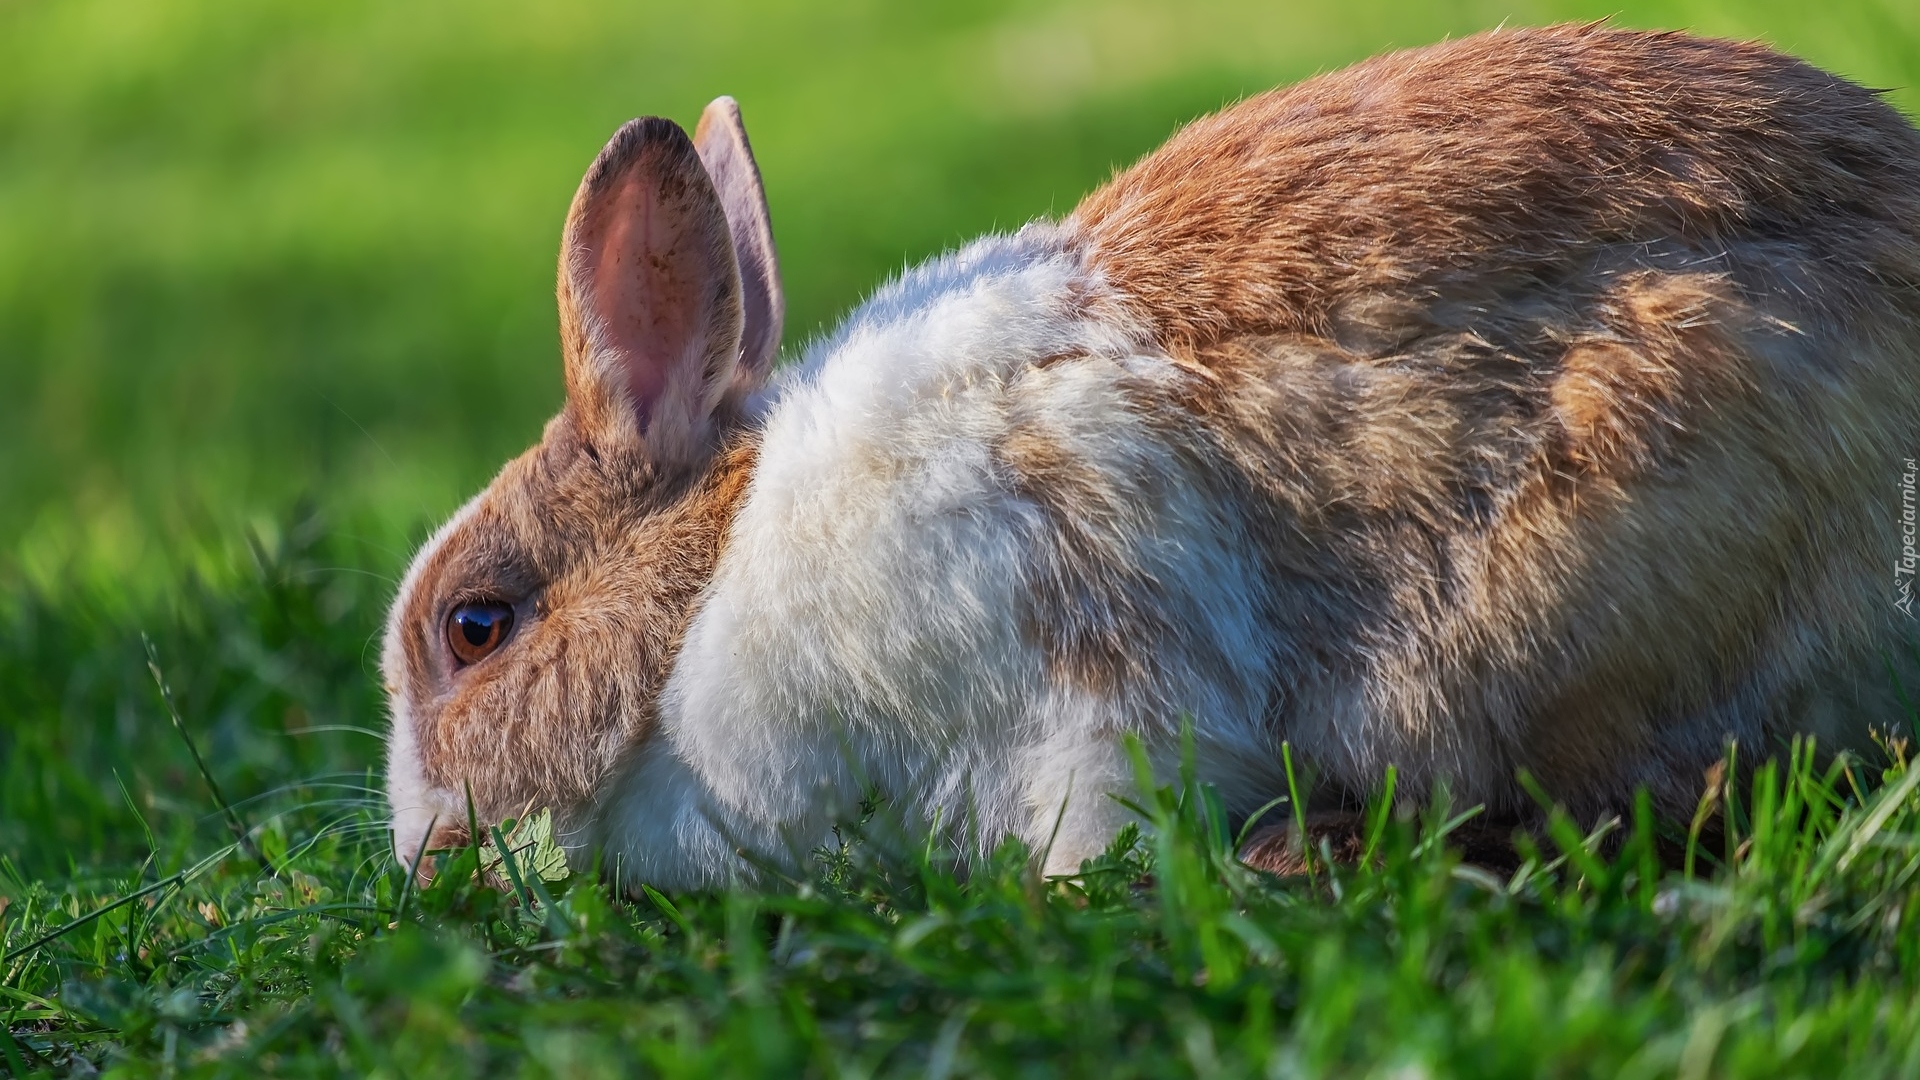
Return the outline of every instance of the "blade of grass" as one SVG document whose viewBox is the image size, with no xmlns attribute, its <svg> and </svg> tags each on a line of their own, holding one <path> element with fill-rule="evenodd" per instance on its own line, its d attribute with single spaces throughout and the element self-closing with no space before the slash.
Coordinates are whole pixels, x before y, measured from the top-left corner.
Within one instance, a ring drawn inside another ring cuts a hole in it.
<svg viewBox="0 0 1920 1080">
<path fill-rule="evenodd" d="M 1564 856 L 1580 875 L 1594 888 L 1604 888 L 1607 880 L 1606 868 L 1593 853 L 1592 845 L 1611 830 L 1604 821 L 1592 834 L 1583 835 L 1567 811 L 1552 799 L 1531 773 L 1523 769 L 1516 774 L 1519 783 L 1547 814 L 1548 835 L 1562 851 Z"/>
<path fill-rule="evenodd" d="M 1384 785 L 1374 812 L 1374 819 L 1369 825 L 1368 834 L 1361 862 L 1361 866 L 1372 866 L 1374 857 L 1384 834 L 1390 814 L 1397 781 L 1397 768 L 1390 764 L 1386 769 Z"/>
<path fill-rule="evenodd" d="M 1738 783 L 1739 744 L 1736 740 L 1727 743 L 1725 780 L 1723 786 L 1723 829 L 1724 867 L 1734 867 L 1741 840 L 1743 816 L 1740 811 Z"/>
<path fill-rule="evenodd" d="M 485 865 L 482 850 L 484 838 L 478 827 L 477 812 L 472 794 L 470 781 L 463 781 L 466 811 L 468 819 L 470 844 L 475 862 L 475 880 L 477 884 L 481 879 L 481 867 Z"/>
<path fill-rule="evenodd" d="M 1051 853 L 1057 841 L 1072 794 L 1075 776 L 1071 771 L 1068 776 L 1066 790 L 1063 795 L 1045 846 L 1038 861 L 1039 866 L 1044 867 L 1050 859 Z"/>
<path fill-rule="evenodd" d="M 152 830 L 144 814 L 139 808 L 118 769 L 111 770 L 117 785 L 129 809 L 141 825 L 151 857 L 157 859 L 157 843 Z"/>
<path fill-rule="evenodd" d="M 365 925 L 346 918 L 345 913 L 362 913 L 379 917 L 385 913 L 375 905 L 342 902 L 267 911 L 226 925 L 202 938 L 189 941 L 174 947 L 162 955 L 170 960 L 185 956 L 196 950 L 290 920 L 305 917 L 330 918 L 349 926 L 362 929 Z"/>
<path fill-rule="evenodd" d="M 1288 796 L 1291 801 L 1296 827 L 1302 850 L 1302 860 L 1311 884 L 1317 884 L 1317 877 L 1311 844 L 1308 837 L 1304 805 L 1300 797 L 1290 742 L 1283 741 L 1281 750 L 1288 787 Z"/>
<path fill-rule="evenodd" d="M 698 940 L 698 931 L 692 924 L 669 899 L 651 886 L 643 883 L 641 887 L 642 891 L 654 905 L 666 915 L 689 939 Z"/>
<path fill-rule="evenodd" d="M 1644 786 L 1636 790 L 1634 799 L 1632 844 L 1635 850 L 1638 874 L 1636 899 L 1642 911 L 1651 912 L 1656 898 L 1659 874 L 1653 811 L 1651 794 Z"/>
<path fill-rule="evenodd" d="M 490 826 L 489 832 L 498 852 L 514 892 L 525 910 L 532 910 L 532 902 L 512 852 L 499 826 Z"/>
<path fill-rule="evenodd" d="M 76 918 L 63 925 L 0 957 L 0 964 L 9 963 L 38 949 L 95 920 L 139 899 L 186 881 L 188 871 L 183 870 Z"/>
<path fill-rule="evenodd" d="M 151 640 L 143 632 L 142 639 L 148 658 L 148 669 L 158 689 L 174 728 L 187 748 L 192 759 L 214 801 L 221 811 L 241 848 L 264 868 L 269 875 L 277 874 L 276 869 L 254 843 L 249 831 L 235 809 L 224 796 L 193 739 L 188 731 L 158 662 L 157 651 Z"/>
<path fill-rule="evenodd" d="M 549 932 L 557 939 L 564 939 L 572 933 L 573 928 L 561 914 L 539 873 L 535 873 L 527 877 L 527 884 L 540 906 L 544 922 Z"/>
<path fill-rule="evenodd" d="M 1920 786 L 1920 767 L 1909 766 L 1897 783 L 1878 792 L 1868 812 L 1855 829 L 1837 863 L 1837 870 L 1844 871 L 1864 851 L 1892 817 Z"/>
<path fill-rule="evenodd" d="M 1288 801 L 1289 796 L 1281 795 L 1270 800 L 1251 814 L 1243 824 L 1235 839 L 1234 847 L 1237 852 L 1243 845 L 1255 826 L 1266 814 L 1279 805 Z"/>
<path fill-rule="evenodd" d="M 437 815 L 430 820 L 428 829 L 424 831 L 414 860 L 410 866 L 403 867 L 406 871 L 400 896 L 397 901 L 393 921 L 393 928 L 397 929 L 399 925 L 404 919 L 414 886 L 420 872 L 420 866 L 426 855 L 427 847 L 438 819 Z"/>
<path fill-rule="evenodd" d="M 1467 822 L 1485 813 L 1485 804 L 1477 804 L 1435 825 L 1424 826 L 1418 840 L 1409 853 L 1410 858 L 1417 860 L 1431 854 L 1435 848 L 1443 846 L 1447 837 Z"/>
<path fill-rule="evenodd" d="M 1687 832 L 1687 840 L 1683 858 L 1683 879 L 1694 881 L 1696 860 L 1700 838 L 1706 824 L 1718 810 L 1724 775 L 1724 763 L 1709 773 L 1709 781 L 1703 790 Z"/>
<path fill-rule="evenodd" d="M 0 1051 L 4 1051 L 4 1059 L 13 1077 L 24 1077 L 29 1075 L 29 1069 L 20 1048 L 11 1034 L 11 1014 L 9 1014 L 8 1022 L 0 1025 Z"/>
</svg>

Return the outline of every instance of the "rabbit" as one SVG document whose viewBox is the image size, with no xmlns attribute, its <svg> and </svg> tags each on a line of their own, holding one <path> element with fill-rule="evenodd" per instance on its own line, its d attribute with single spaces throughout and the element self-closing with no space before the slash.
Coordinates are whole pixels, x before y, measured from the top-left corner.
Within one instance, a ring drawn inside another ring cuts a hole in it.
<svg viewBox="0 0 1920 1080">
<path fill-rule="evenodd" d="M 467 823 L 549 808 L 570 856 L 629 887 L 718 888 L 794 865 L 873 793 L 975 855 L 1013 835 L 1046 874 L 1074 874 L 1130 820 L 1135 750 L 1157 771 L 1192 765 L 1239 819 L 1287 791 L 1286 755 L 1310 772 L 1316 806 L 1368 797 L 1395 766 L 1398 794 L 1523 815 L 1536 804 L 1520 773 L 1576 815 L 1620 812 L 1644 789 L 1662 813 L 1687 815 L 1728 743 L 1767 755 L 1801 732 L 1829 748 L 1864 746 L 1889 690 L 1884 657 L 1914 625 L 1896 606 L 1901 474 L 1920 441 L 1920 133 L 1874 93 L 1761 45 L 1594 25 L 1504 29 L 1379 57 L 1245 100 L 1192 123 L 1064 216 L 981 239 L 902 273 L 776 374 L 785 305 L 764 192 L 736 104 L 714 101 L 692 135 L 659 117 L 624 125 L 586 172 L 564 223 L 557 287 L 567 401 L 541 437 L 424 544 L 395 598 L 384 645 L 393 841 L 401 859 L 465 841 Z"/>
</svg>

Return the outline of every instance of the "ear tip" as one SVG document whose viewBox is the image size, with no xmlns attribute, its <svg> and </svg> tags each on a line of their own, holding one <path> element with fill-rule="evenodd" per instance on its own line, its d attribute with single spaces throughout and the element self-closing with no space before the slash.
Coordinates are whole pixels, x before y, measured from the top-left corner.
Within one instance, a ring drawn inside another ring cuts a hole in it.
<svg viewBox="0 0 1920 1080">
<path fill-rule="evenodd" d="M 642 144 L 665 140 L 684 140 L 688 138 L 683 128 L 671 119 L 658 116 L 644 116 L 629 120 L 620 127 L 609 141 L 608 148 L 624 144 Z"/>
<path fill-rule="evenodd" d="M 702 146 L 710 142 L 716 129 L 724 131 L 733 139 L 744 142 L 745 138 L 744 124 L 737 101 L 732 96 L 722 95 L 712 100 L 702 112 L 694 136 L 695 145 Z"/>
<path fill-rule="evenodd" d="M 669 154 L 697 160 L 692 141 L 684 129 L 670 119 L 656 116 L 646 116 L 629 120 L 618 129 L 603 148 L 588 172 L 583 185 L 586 190 L 597 190 L 605 181 L 621 172 L 638 157 L 650 150 L 666 150 Z"/>
</svg>

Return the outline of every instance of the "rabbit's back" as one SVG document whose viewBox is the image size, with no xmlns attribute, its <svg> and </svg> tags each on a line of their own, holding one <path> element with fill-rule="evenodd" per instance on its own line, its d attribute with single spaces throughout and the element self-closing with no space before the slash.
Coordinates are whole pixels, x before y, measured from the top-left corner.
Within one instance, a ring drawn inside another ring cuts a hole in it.
<svg viewBox="0 0 1920 1080">
<path fill-rule="evenodd" d="M 1381 292 L 1461 306 L 1519 300 L 1613 268 L 1608 253 L 1683 248 L 1706 260 L 1737 244 L 1769 241 L 1791 247 L 1784 255 L 1824 265 L 1815 302 L 1833 308 L 1884 301 L 1888 283 L 1913 283 L 1920 264 L 1920 134 L 1875 93 L 1760 45 L 1591 26 L 1499 31 L 1387 55 L 1253 98 L 1191 124 L 1075 210 L 1093 261 L 1169 343 L 1189 349 L 1256 332 L 1361 338 L 1362 349 L 1416 328 L 1351 305 L 1357 296 Z"/>
<path fill-rule="evenodd" d="M 1514 769 L 1526 767 L 1575 804 L 1609 805 L 1643 782 L 1680 810 L 1729 736 L 1751 746 L 1796 729 L 1834 730 L 1885 678 L 1876 650 L 1911 626 L 1894 607 L 1901 467 L 1920 443 L 1920 134 L 1871 92 L 1758 46 L 1594 27 L 1499 32 L 1390 56 L 1253 99 L 1196 123 L 1084 202 L 1067 223 L 1096 276 L 1192 380 L 1161 406 L 1198 421 L 1218 500 L 1234 504 L 1262 552 L 1277 650 L 1275 724 L 1349 784 L 1368 784 L 1392 761 L 1415 783 L 1445 774 L 1471 798 L 1512 802 Z"/>
</svg>

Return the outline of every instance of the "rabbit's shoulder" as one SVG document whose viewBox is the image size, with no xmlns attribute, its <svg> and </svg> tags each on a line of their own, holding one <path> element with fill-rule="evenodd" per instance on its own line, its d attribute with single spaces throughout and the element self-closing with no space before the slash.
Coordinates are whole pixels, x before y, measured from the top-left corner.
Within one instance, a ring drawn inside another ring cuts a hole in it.
<svg viewBox="0 0 1920 1080">
<path fill-rule="evenodd" d="M 1089 269 L 1071 235 L 1042 222 L 1011 236 L 990 237 L 910 271 L 877 293 L 779 382 L 761 424 L 759 465 L 730 526 L 730 540 L 676 666 L 670 723 L 686 754 L 727 767 L 726 747 L 694 745 L 712 735 L 751 727 L 755 716 L 791 714 L 781 703 L 833 701 L 838 722 L 865 708 L 919 722 L 951 710 L 926 695 L 977 683 L 997 689 L 968 710 L 1020 709 L 1042 673 L 1110 698 L 1153 673 L 1166 683 L 1249 694 L 1255 675 L 1221 666 L 1259 666 L 1261 659 L 1228 660 L 1253 624 L 1257 570 L 1240 549 L 1219 481 L 1226 472 L 1182 405 L 1197 376 L 1152 345 Z M 745 798 L 764 778 L 741 778 L 735 787 Z M 833 633 L 794 634 L 793 627 L 834 627 Z"/>
</svg>

